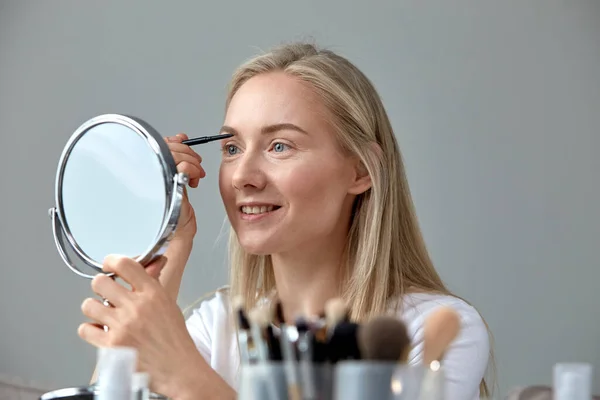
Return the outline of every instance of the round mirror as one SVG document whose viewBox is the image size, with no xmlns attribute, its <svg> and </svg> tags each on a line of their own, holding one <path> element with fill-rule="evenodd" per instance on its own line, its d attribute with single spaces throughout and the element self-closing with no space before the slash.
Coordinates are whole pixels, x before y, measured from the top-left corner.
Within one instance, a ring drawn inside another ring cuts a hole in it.
<svg viewBox="0 0 600 400">
<path fill-rule="evenodd" d="M 147 123 L 137 118 L 114 114 L 108 114 L 96 117 L 86 122 L 76 130 L 68 142 L 60 158 L 56 179 L 55 208 L 50 209 L 56 245 L 63 260 L 78 275 L 90 278 L 94 276 L 83 272 L 68 255 L 67 246 L 85 265 L 93 268 L 95 273 L 102 272 L 103 259 L 109 254 L 121 254 L 132 258 L 145 265 L 164 252 L 168 239 L 175 229 L 182 195 L 187 179 L 186 174 L 178 174 L 174 160 L 163 138 Z"/>
</svg>

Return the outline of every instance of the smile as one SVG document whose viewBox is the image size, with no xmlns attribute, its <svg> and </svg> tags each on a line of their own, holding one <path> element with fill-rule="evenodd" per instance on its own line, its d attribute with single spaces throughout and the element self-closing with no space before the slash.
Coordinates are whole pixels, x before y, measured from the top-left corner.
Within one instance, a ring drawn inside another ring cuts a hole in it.
<svg viewBox="0 0 600 400">
<path fill-rule="evenodd" d="M 256 215 L 265 214 L 271 212 L 280 208 L 280 206 L 270 205 L 259 205 L 261 206 L 256 205 L 258 206 L 244 206 L 240 207 L 240 209 L 243 214 L 250 215 Z"/>
</svg>

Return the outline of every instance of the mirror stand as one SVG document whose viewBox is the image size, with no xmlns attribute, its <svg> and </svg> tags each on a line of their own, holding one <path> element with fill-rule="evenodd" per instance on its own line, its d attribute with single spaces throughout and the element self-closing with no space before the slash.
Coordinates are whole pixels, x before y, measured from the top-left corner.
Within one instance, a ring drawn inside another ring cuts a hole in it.
<svg viewBox="0 0 600 400">
<path fill-rule="evenodd" d="M 138 118 L 120 114 L 103 114 L 87 121 L 72 134 L 61 154 L 55 181 L 55 205 L 49 209 L 49 214 L 54 241 L 60 257 L 66 266 L 78 276 L 89 279 L 101 274 L 116 278 L 116 274 L 103 271 L 103 259 L 109 254 L 122 254 L 145 266 L 164 254 L 179 222 L 182 201 L 189 181 L 188 174 L 178 172 L 176 164 L 167 142 L 152 126 Z M 92 400 L 105 389 L 95 384 L 78 387 L 64 388 L 49 392 L 41 396 L 39 400 Z M 224 135 L 192 139 L 190 145 L 210 142 L 221 139 Z M 150 399 L 167 399 L 160 394 L 150 393 Z M 101 299 L 104 306 L 111 307 L 107 299 Z"/>
</svg>

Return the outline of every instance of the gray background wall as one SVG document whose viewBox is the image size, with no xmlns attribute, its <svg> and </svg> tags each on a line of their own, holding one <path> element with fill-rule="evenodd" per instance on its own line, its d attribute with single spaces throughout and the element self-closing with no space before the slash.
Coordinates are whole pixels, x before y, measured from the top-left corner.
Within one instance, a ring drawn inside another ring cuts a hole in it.
<svg viewBox="0 0 600 400">
<path fill-rule="evenodd" d="M 600 393 L 600 329 L 597 290 L 599 280 L 600 192 L 598 182 L 600 135 L 600 1 L 375 1 L 349 6 L 347 1 L 159 2 L 0 1 L 0 218 L 0 374 L 39 382 L 55 387 L 87 383 L 96 352 L 77 337 L 76 328 L 83 319 L 78 306 L 90 293 L 88 282 L 74 276 L 61 262 L 53 243 L 47 211 L 53 204 L 54 173 L 62 147 L 75 128 L 89 117 L 106 112 L 130 113 L 145 118 L 166 136 L 182 131 L 193 135 L 214 134 L 222 122 L 225 87 L 233 68 L 256 51 L 284 41 L 308 37 L 349 57 L 372 78 L 384 99 L 405 156 L 409 177 L 424 233 L 437 267 L 452 289 L 477 305 L 494 331 L 500 393 L 518 384 L 550 383 L 553 362 L 582 361 L 595 363 L 595 389 Z M 216 145 L 202 148 L 207 178 L 191 195 L 200 218 L 200 231 L 185 277 L 180 302 L 184 305 L 226 281 L 224 262 L 225 238 L 220 238 L 224 217 L 216 182 L 219 158 Z"/>
</svg>

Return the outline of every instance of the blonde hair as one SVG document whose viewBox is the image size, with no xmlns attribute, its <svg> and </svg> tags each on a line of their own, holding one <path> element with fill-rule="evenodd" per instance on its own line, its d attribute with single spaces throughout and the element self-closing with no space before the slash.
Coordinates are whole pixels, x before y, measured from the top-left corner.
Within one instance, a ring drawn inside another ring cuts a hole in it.
<svg viewBox="0 0 600 400">
<path fill-rule="evenodd" d="M 352 320 L 361 321 L 388 311 L 392 300 L 397 301 L 408 291 L 423 291 L 451 295 L 433 266 L 419 227 L 400 152 L 392 127 L 379 95 L 370 80 L 346 58 L 308 43 L 294 43 L 277 47 L 266 53 L 249 60 L 237 69 L 231 80 L 226 107 L 241 86 L 255 75 L 278 71 L 282 71 L 308 84 L 320 98 L 331 114 L 331 123 L 343 149 L 360 158 L 372 181 L 371 189 L 356 197 L 345 253 L 346 275 L 340 287 L 343 297 L 350 307 Z M 275 283 L 270 256 L 249 254 L 243 250 L 232 228 L 229 239 L 230 285 L 231 296 L 243 296 L 248 307 L 254 306 L 259 298 L 270 296 L 275 289 Z M 489 396 L 488 388 L 484 379 L 480 385 L 481 395 Z"/>
</svg>

